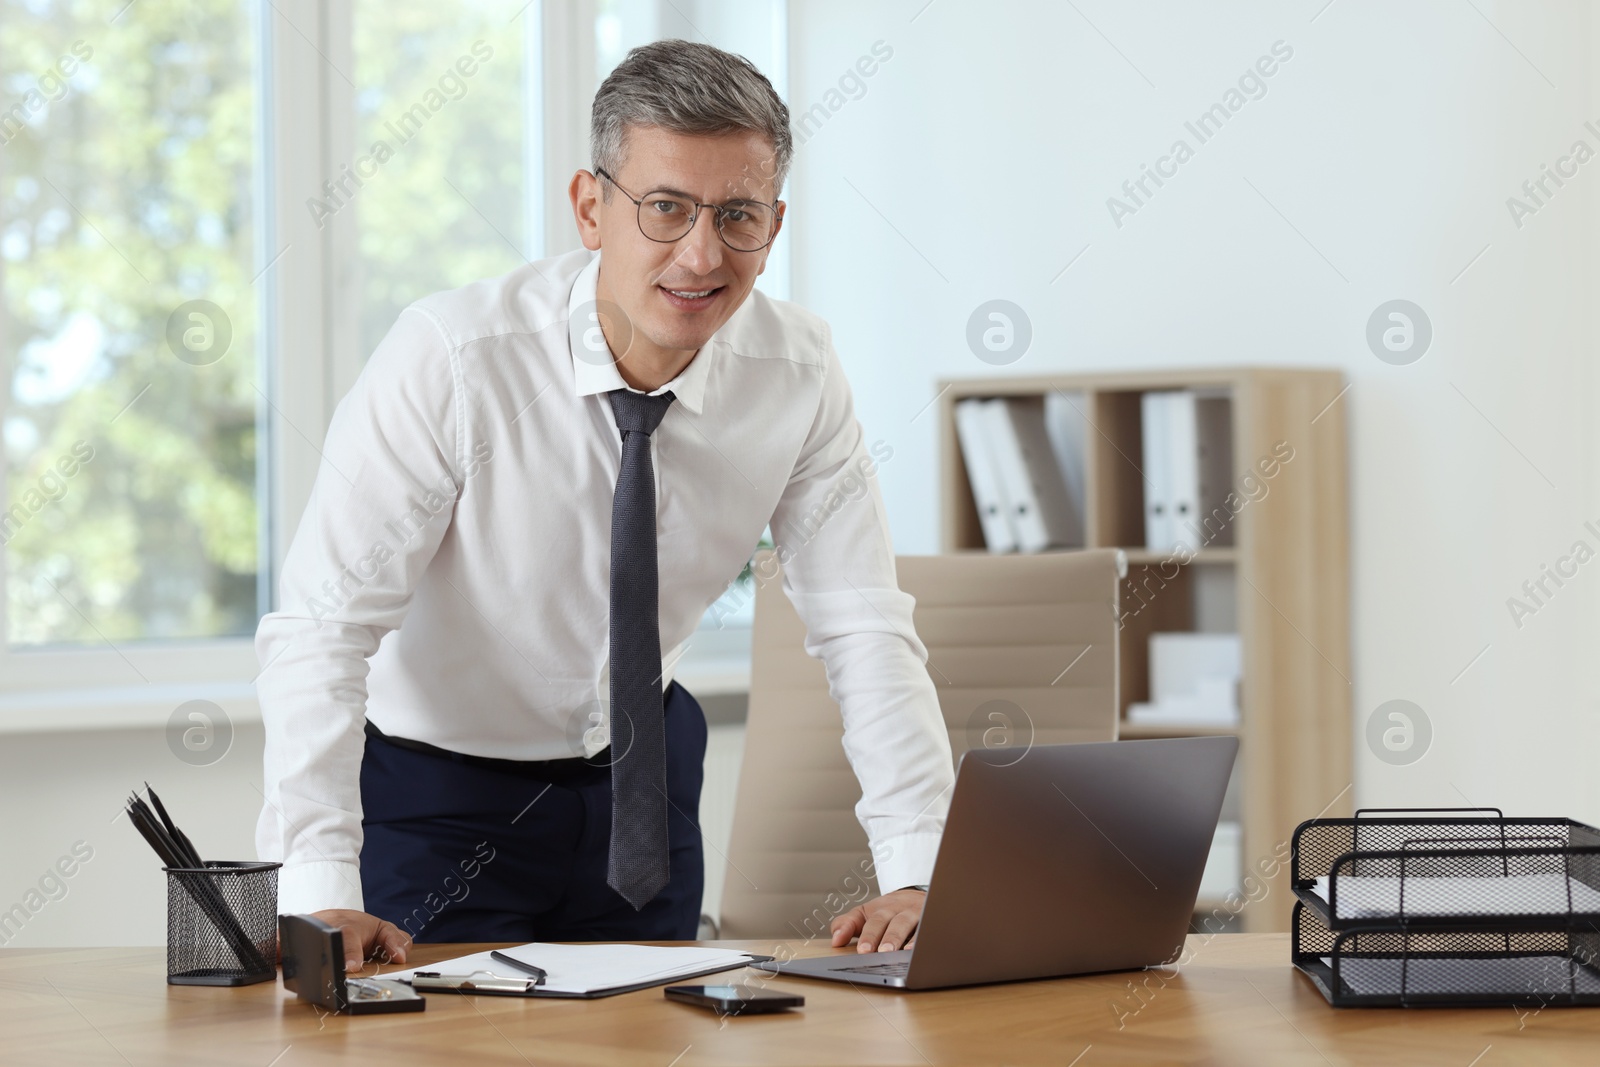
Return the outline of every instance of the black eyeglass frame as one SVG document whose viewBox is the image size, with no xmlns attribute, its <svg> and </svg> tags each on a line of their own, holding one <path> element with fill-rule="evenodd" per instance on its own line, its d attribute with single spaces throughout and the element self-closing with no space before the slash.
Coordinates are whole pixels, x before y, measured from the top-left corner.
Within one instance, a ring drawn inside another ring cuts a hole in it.
<svg viewBox="0 0 1600 1067">
<path fill-rule="evenodd" d="M 625 189 L 603 168 L 596 166 L 594 171 L 596 175 L 610 182 L 636 205 L 636 223 L 642 235 L 656 243 L 674 243 L 693 232 L 694 227 L 701 215 L 701 209 L 710 208 L 715 212 L 714 225 L 719 238 L 730 250 L 742 252 L 757 252 L 769 247 L 777 235 L 778 225 L 784 217 L 778 207 L 779 201 L 768 202 L 743 198 L 737 203 L 756 204 L 768 207 L 773 211 L 773 225 L 765 242 L 754 248 L 739 248 L 729 241 L 723 229 L 723 218 L 729 209 L 720 205 L 699 202 L 677 193 L 669 194 L 674 198 L 688 200 L 695 208 L 683 233 L 672 239 L 653 238 L 645 229 L 642 216 L 643 199 L 635 197 Z M 657 190 L 651 190 L 646 196 Z"/>
</svg>

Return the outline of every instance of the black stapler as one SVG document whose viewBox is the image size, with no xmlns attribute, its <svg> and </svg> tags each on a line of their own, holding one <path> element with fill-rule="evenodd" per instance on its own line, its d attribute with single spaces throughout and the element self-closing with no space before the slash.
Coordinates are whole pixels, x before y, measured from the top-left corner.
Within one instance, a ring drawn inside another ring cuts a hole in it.
<svg viewBox="0 0 1600 1067">
<path fill-rule="evenodd" d="M 301 999 L 321 1006 L 334 1013 L 354 1015 L 422 1011 L 427 1001 L 409 985 L 393 979 L 356 977 L 347 979 L 341 930 L 309 915 L 281 915 L 279 919 L 279 936 L 282 953 L 282 973 L 285 988 L 296 992 Z"/>
</svg>

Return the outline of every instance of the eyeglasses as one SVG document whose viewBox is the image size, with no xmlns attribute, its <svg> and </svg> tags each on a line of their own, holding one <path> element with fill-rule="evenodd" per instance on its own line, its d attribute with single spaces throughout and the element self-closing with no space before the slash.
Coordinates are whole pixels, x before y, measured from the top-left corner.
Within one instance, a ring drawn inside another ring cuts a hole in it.
<svg viewBox="0 0 1600 1067">
<path fill-rule="evenodd" d="M 761 250 L 774 240 L 776 223 L 779 217 L 774 204 L 751 200 L 732 200 L 723 205 L 705 204 L 677 194 L 657 191 L 648 193 L 641 199 L 627 192 L 602 168 L 597 167 L 595 173 L 608 180 L 636 204 L 638 226 L 645 237 L 659 243 L 672 243 L 687 235 L 697 222 L 701 209 L 709 208 L 715 212 L 715 227 L 722 241 L 731 249 L 748 252 Z"/>
</svg>

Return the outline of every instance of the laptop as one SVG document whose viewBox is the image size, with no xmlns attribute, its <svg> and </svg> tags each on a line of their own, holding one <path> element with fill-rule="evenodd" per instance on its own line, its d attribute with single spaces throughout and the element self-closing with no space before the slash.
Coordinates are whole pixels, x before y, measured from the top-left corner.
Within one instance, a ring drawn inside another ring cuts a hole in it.
<svg viewBox="0 0 1600 1067">
<path fill-rule="evenodd" d="M 753 967 L 773 973 L 914 990 L 1135 969 L 1171 962 L 1182 951 L 1239 741 L 1231 736 L 1034 746 L 1019 757 L 1015 749 L 971 750 L 962 758 L 914 949 L 753 963 Z"/>
</svg>

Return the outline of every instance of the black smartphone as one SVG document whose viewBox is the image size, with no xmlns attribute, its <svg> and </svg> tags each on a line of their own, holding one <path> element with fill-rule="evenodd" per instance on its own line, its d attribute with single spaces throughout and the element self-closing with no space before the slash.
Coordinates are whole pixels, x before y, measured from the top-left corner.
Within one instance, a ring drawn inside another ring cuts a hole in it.
<svg viewBox="0 0 1600 1067">
<path fill-rule="evenodd" d="M 730 1015 L 771 1013 L 804 1006 L 804 997 L 796 994 L 776 992 L 748 985 L 682 985 L 665 987 L 666 998 L 711 1009 L 720 1014 Z"/>
</svg>

